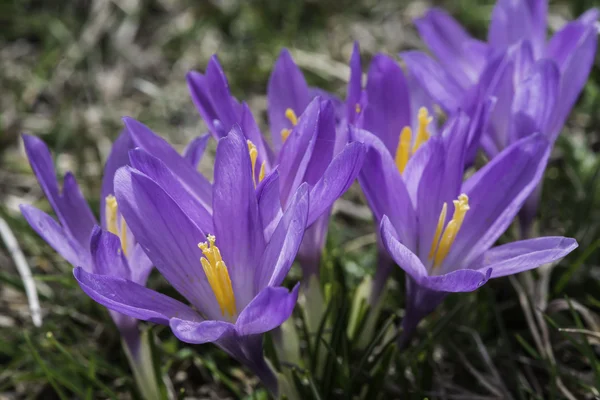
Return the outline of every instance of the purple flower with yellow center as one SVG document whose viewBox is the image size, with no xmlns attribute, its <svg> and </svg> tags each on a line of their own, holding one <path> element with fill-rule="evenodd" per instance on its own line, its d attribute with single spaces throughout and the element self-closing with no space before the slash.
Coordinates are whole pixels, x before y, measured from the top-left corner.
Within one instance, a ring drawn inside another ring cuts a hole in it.
<svg viewBox="0 0 600 400">
<path fill-rule="evenodd" d="M 549 237 L 520 241 L 492 247 L 508 227 L 542 175 L 549 152 L 548 143 L 542 135 L 536 134 L 520 140 L 507 148 L 483 168 L 463 182 L 464 162 L 468 137 L 468 118 L 461 112 L 451 118 L 440 136 L 430 138 L 413 153 L 402 171 L 394 156 L 380 139 L 368 131 L 353 129 L 352 136 L 368 145 L 369 149 L 359 180 L 375 216 L 380 223 L 380 235 L 383 245 L 391 257 L 407 274 L 406 316 L 403 320 L 403 343 L 408 339 L 421 319 L 434 310 L 448 293 L 473 291 L 489 279 L 518 273 L 561 258 L 577 247 L 575 240 L 562 237 Z"/>
<path fill-rule="evenodd" d="M 394 160 L 395 170 L 403 174 L 423 145 L 432 137 L 445 137 L 452 133 L 454 129 L 438 128 L 432 100 L 413 77 L 407 78 L 396 61 L 387 55 L 379 54 L 375 55 L 369 66 L 365 88 L 362 87 L 361 57 L 359 47 L 356 43 L 350 62 L 351 73 L 346 102 L 348 121 L 355 126 L 370 132 L 377 137 Z M 472 159 L 479 144 L 479 138 L 486 126 L 493 102 L 484 102 L 469 109 L 471 118 L 463 118 L 467 123 L 464 128 L 466 132 L 466 159 Z M 393 262 L 388 256 L 379 243 L 380 247 L 378 264 L 374 282 L 374 288 L 371 303 L 377 300 L 393 266 Z M 370 178 L 369 174 L 360 173 L 359 178 L 362 188 L 368 187 Z M 365 191 L 370 204 L 378 203 L 378 199 L 369 197 L 372 193 Z M 383 216 L 374 208 L 377 224 Z M 370 169 L 371 165 L 364 168 Z"/>
<path fill-rule="evenodd" d="M 74 267 L 80 266 L 91 272 L 104 270 L 107 266 L 100 262 L 99 247 L 105 233 L 100 228 L 73 175 L 69 172 L 65 175 L 62 191 L 58 185 L 51 155 L 46 145 L 38 137 L 23 135 L 25 149 L 32 168 L 59 221 L 59 224 L 50 216 L 38 209 L 28 205 L 21 205 L 22 213 L 33 229 Z M 123 133 L 114 144 L 105 167 L 102 188 L 102 227 L 115 235 L 122 244 L 120 250 L 128 259 L 130 265 L 125 269 L 112 271 L 144 285 L 152 265 L 134 239 L 118 211 L 112 189 L 112 181 L 116 169 L 126 163 L 127 152 L 133 147 L 133 143 L 127 133 Z M 139 344 L 139 335 L 136 320 L 116 313 L 110 313 L 130 350 L 134 353 Z"/>
<path fill-rule="evenodd" d="M 481 146 L 490 158 L 498 155 L 503 149 L 525 136 L 538 132 L 544 133 L 550 143 L 554 143 L 585 84 L 591 69 L 596 52 L 598 29 L 595 25 L 599 10 L 591 9 L 562 28 L 548 41 L 546 36 L 547 22 L 547 0 L 514 1 L 510 0 L 499 0 L 493 10 L 487 43 L 474 39 L 451 17 L 442 10 L 433 9 L 415 22 L 422 38 L 436 58 L 437 62 L 419 51 L 411 51 L 401 54 L 410 71 L 438 104 L 449 114 L 465 108 L 466 103 L 494 98 L 496 103 L 490 121 L 490 125 L 481 138 Z M 533 192 L 520 214 L 523 231 L 527 232 L 536 212 L 541 186 Z"/>
<path fill-rule="evenodd" d="M 133 281 L 140 285 L 144 285 L 152 268 L 152 263 L 139 245 L 120 212 L 114 193 L 113 180 L 116 170 L 129 162 L 128 152 L 136 146 L 152 150 L 152 139 L 140 138 L 131 135 L 125 130 L 114 143 L 105 166 L 101 191 L 101 229 L 70 171 L 65 175 L 62 191 L 58 185 L 51 155 L 46 145 L 38 138 L 27 135 L 22 135 L 26 152 L 32 168 L 58 219 L 58 223 L 50 216 L 38 209 L 28 205 L 21 205 L 22 213 L 30 225 L 42 238 L 74 267 L 79 267 L 90 273 L 113 276 Z M 159 397 L 158 381 L 151 364 L 147 340 L 147 336 L 141 336 L 136 319 L 118 312 L 110 311 L 111 316 L 120 333 L 139 388 L 145 399 L 150 399 Z M 197 163 L 201 156 L 208 137 L 204 136 L 191 142 L 184 156 L 188 164 Z M 116 256 L 119 262 L 113 262 Z M 185 159 L 177 154 L 178 158 Z"/>
<path fill-rule="evenodd" d="M 412 74 L 407 77 L 393 58 L 383 54 L 376 54 L 371 61 L 367 74 L 366 87 L 362 87 L 361 57 L 358 43 L 355 43 L 350 62 L 350 77 L 346 101 L 346 112 L 349 123 L 375 134 L 392 153 L 397 154 L 398 162 L 405 165 L 411 155 L 431 136 L 437 136 L 445 131 L 438 128 L 434 105 L 434 101 L 419 80 Z M 469 131 L 467 141 L 468 151 L 467 162 L 471 161 L 479 145 L 481 134 L 485 131 L 493 104 L 492 100 L 486 99 L 476 102 L 474 97 L 467 100 L 461 109 L 470 117 Z"/>
<path fill-rule="evenodd" d="M 205 74 L 190 72 L 187 77 L 188 85 L 196 107 L 215 138 L 221 137 L 235 125 L 239 125 L 249 143 L 254 175 L 258 188 L 263 178 L 278 169 L 280 178 L 280 195 L 282 204 L 287 205 L 298 186 L 306 182 L 310 189 L 310 209 L 306 234 L 298 258 L 303 268 L 305 280 L 317 274 L 328 226 L 330 212 L 333 204 L 350 186 L 359 172 L 364 156 L 364 148 L 358 143 L 347 143 L 347 126 L 339 121 L 344 120 L 344 113 L 339 101 L 330 94 L 308 86 L 300 70 L 295 64 L 287 50 L 283 50 L 274 67 L 268 86 L 268 111 L 273 147 L 269 147 L 247 105 L 236 100 L 230 93 L 227 81 L 216 57 L 212 57 L 208 64 Z"/>
<path fill-rule="evenodd" d="M 265 177 L 261 186 L 255 190 L 257 169 L 248 150 L 248 143 L 237 127 L 219 141 L 216 156 L 210 221 L 205 221 L 205 214 L 196 212 L 199 200 L 163 162 L 145 151 L 137 149 L 130 152 L 131 165 L 118 170 L 115 179 L 115 196 L 129 228 L 161 274 L 192 306 L 187 305 L 122 277 L 96 274 L 77 267 L 74 273 L 81 287 L 92 299 L 117 312 L 139 319 L 170 326 L 174 334 L 182 341 L 195 344 L 213 342 L 254 371 L 273 393 L 277 393 L 277 380 L 262 355 L 262 334 L 277 327 L 290 316 L 297 300 L 298 286 L 291 291 L 281 286 L 301 243 L 309 213 L 309 192 L 306 184 L 300 185 L 290 197 L 289 203 L 282 209 L 278 195 L 279 174 L 275 172 Z M 112 251 L 113 262 L 122 263 L 122 253 Z M 128 121 L 129 129 L 144 130 L 141 124 Z"/>
</svg>

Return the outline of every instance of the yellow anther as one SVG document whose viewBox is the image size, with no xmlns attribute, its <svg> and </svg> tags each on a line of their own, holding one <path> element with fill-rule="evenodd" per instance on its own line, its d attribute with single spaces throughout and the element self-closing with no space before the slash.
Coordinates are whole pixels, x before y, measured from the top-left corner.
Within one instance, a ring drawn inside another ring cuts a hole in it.
<svg viewBox="0 0 600 400">
<path fill-rule="evenodd" d="M 222 258 L 219 250 L 215 243 L 216 238 L 212 235 L 207 235 L 207 242 L 202 242 L 198 244 L 204 256 L 200 260 L 208 281 L 218 303 L 223 317 L 227 313 L 231 318 L 237 314 L 236 307 L 235 298 L 230 277 L 226 266 Z"/>
<path fill-rule="evenodd" d="M 356 103 L 355 107 L 355 111 L 358 115 L 361 111 L 361 107 L 360 104 Z"/>
<path fill-rule="evenodd" d="M 443 230 L 446 218 L 447 212 L 447 204 L 445 201 L 438 219 L 438 223 L 436 229 L 432 243 L 429 254 L 429 259 L 433 258 Z"/>
<path fill-rule="evenodd" d="M 261 167 L 259 173 L 259 183 L 260 181 L 261 183 L 265 176 L 265 162 L 263 161 L 261 165 Z"/>
<path fill-rule="evenodd" d="M 293 109 L 289 108 L 287 108 L 285 112 L 285 115 L 292 125 L 295 126 L 298 124 L 298 119 Z"/>
<path fill-rule="evenodd" d="M 424 107 L 420 107 L 418 114 L 418 130 L 416 139 L 412 151 L 412 155 L 416 152 L 422 144 L 428 140 L 430 136 L 428 130 L 428 125 L 432 122 L 433 118 L 428 115 L 428 110 Z"/>
<path fill-rule="evenodd" d="M 108 231 L 118 236 L 117 213 L 117 203 L 116 198 L 112 195 L 108 195 L 105 200 L 105 209 L 106 223 Z"/>
<path fill-rule="evenodd" d="M 122 216 L 121 219 L 121 226 L 119 231 L 119 225 L 117 220 L 118 212 L 118 207 L 116 199 L 113 195 L 108 195 L 105 199 L 105 213 L 107 230 L 112 233 L 116 235 L 120 238 L 121 246 L 124 254 L 127 255 L 127 228 L 125 220 Z"/>
<path fill-rule="evenodd" d="M 452 218 L 448 223 L 440 239 L 438 237 L 439 243 L 434 242 L 432 245 L 432 250 L 436 248 L 433 267 L 436 268 L 440 266 L 448 254 L 455 239 L 461 227 L 467 212 L 469 210 L 468 197 L 466 194 L 461 194 L 458 199 L 453 201 L 454 207 L 454 212 Z M 445 215 L 445 203 L 441 213 Z M 440 214 L 440 221 L 444 221 L 443 220 Z M 441 226 L 438 220 L 438 228 Z M 432 253 L 430 251 L 430 258 L 432 257 Z"/>
<path fill-rule="evenodd" d="M 411 127 L 407 126 L 402 129 L 399 140 L 398 146 L 396 150 L 395 159 L 398 170 L 402 173 L 406 167 L 410 159 L 421 146 L 424 143 L 429 139 L 428 125 L 432 122 L 432 118 L 428 114 L 426 107 L 420 107 L 418 114 L 418 126 L 415 140 L 412 145 L 413 133 Z"/>
<path fill-rule="evenodd" d="M 280 134 L 282 138 L 282 141 L 285 142 L 289 136 L 291 132 L 291 130 L 289 129 L 283 128 L 285 129 L 282 129 Z"/>
<path fill-rule="evenodd" d="M 249 140 L 247 140 L 248 149 L 251 162 L 251 168 L 253 181 L 255 188 L 257 183 L 256 180 L 256 164 L 258 153 L 256 146 Z M 264 179 L 265 173 L 265 162 L 263 161 L 260 168 L 259 173 L 259 178 L 258 182 L 260 182 Z"/>
<path fill-rule="evenodd" d="M 403 172 L 406 166 L 410 157 L 410 148 L 412 136 L 412 131 L 410 127 L 405 127 L 402 131 L 399 140 L 398 146 L 396 152 L 395 159 L 396 165 L 401 174 Z"/>
</svg>

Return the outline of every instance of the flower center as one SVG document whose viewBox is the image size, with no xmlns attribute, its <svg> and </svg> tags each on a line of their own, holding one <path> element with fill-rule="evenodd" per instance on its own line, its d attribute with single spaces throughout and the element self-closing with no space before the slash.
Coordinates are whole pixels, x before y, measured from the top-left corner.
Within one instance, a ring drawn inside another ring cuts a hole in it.
<svg viewBox="0 0 600 400">
<path fill-rule="evenodd" d="M 287 108 L 285 112 L 286 117 L 294 127 L 298 124 L 298 118 L 295 113 L 293 109 L 289 108 Z M 285 142 L 289 136 L 291 132 L 291 129 L 287 129 L 285 128 L 281 130 L 281 135 L 283 142 Z"/>
<path fill-rule="evenodd" d="M 434 236 L 429 255 L 429 260 L 434 259 L 433 269 L 439 267 L 448 254 L 453 243 L 461 227 L 467 212 L 470 208 L 468 204 L 468 196 L 465 194 L 461 194 L 458 199 L 453 201 L 454 207 L 454 213 L 451 220 L 448 223 L 442 233 L 447 212 L 447 203 L 444 203 L 439 217 L 437 227 Z"/>
<path fill-rule="evenodd" d="M 258 151 L 256 147 L 251 140 L 247 140 L 248 149 L 251 161 L 252 175 L 254 185 L 255 189 L 257 184 L 256 179 L 256 164 L 258 155 Z M 265 175 L 265 162 L 263 161 L 260 168 L 258 180 L 259 183 L 264 179 Z"/>
<path fill-rule="evenodd" d="M 127 227 L 125 219 L 121 216 L 120 221 L 120 227 L 119 225 L 117 216 L 118 214 L 118 207 L 116 199 L 114 195 L 108 195 L 105 199 L 105 211 L 106 223 L 108 231 L 114 234 L 119 237 L 123 253 L 127 256 Z"/>
<path fill-rule="evenodd" d="M 413 141 L 413 133 L 411 127 L 407 126 L 402 129 L 399 139 L 398 146 L 396 150 L 395 161 L 398 169 L 402 174 L 410 158 L 420 147 L 425 142 L 429 139 L 428 125 L 431 123 L 432 119 L 428 114 L 426 107 L 420 107 L 418 114 L 418 126 L 416 139 L 415 139 L 411 150 L 411 145 Z"/>
<path fill-rule="evenodd" d="M 198 244 L 204 256 L 200 259 L 204 271 L 218 303 L 223 317 L 227 313 L 231 317 L 237 314 L 236 307 L 235 298 L 230 277 L 226 266 L 222 258 L 219 250 L 215 243 L 216 238 L 212 235 L 207 235 L 207 242 L 202 242 Z"/>
</svg>

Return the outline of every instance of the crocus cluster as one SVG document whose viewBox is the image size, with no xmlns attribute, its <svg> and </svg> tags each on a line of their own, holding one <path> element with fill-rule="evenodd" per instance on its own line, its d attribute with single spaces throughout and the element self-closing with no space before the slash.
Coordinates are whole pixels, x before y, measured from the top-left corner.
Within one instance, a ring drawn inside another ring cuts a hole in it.
<svg viewBox="0 0 600 400">
<path fill-rule="evenodd" d="M 499 0 L 493 11 L 488 42 L 477 41 L 444 11 L 434 9 L 416 21 L 417 28 L 437 60 L 419 51 L 400 54 L 409 69 L 406 73 L 390 55 L 374 55 L 363 83 L 361 55 L 356 43 L 350 61 L 351 74 L 345 101 L 308 84 L 287 50 L 281 52 L 268 83 L 268 130 L 262 130 L 247 104 L 233 97 L 216 55 L 209 62 L 205 73 L 191 72 L 186 76 L 192 99 L 211 134 L 193 140 L 182 155 L 140 122 L 128 117 L 106 163 L 100 203 L 101 224 L 97 223 L 72 174 L 66 174 L 61 192 L 57 184 L 49 150 L 37 137 L 24 136 L 26 155 L 59 221 L 28 205 L 21 210 L 32 227 L 74 267 L 74 276 L 86 295 L 108 308 L 130 352 L 136 355 L 139 340 L 138 319 L 168 326 L 179 340 L 195 344 L 212 342 L 256 373 L 273 394 L 278 394 L 278 379 L 263 355 L 263 334 L 282 325 L 290 316 L 305 285 L 282 286 L 295 259 L 301 264 L 305 281 L 317 278 L 332 206 L 357 178 L 376 222 L 380 255 L 372 300 L 377 301 L 394 262 L 406 272 L 406 298 L 402 342 L 405 346 L 422 318 L 432 312 L 449 293 L 474 291 L 490 279 L 518 273 L 558 260 L 578 246 L 574 239 L 562 237 L 531 238 L 494 246 L 520 212 L 525 233 L 535 215 L 542 179 L 554 142 L 585 83 L 595 54 L 597 10 L 590 10 L 546 41 L 547 2 Z M 196 168 L 211 135 L 217 142 L 212 183 Z M 146 287 L 146 281 L 153 266 L 181 296 L 179 301 Z M 465 179 L 465 171 L 483 163 L 480 159 L 490 160 Z"/>
</svg>

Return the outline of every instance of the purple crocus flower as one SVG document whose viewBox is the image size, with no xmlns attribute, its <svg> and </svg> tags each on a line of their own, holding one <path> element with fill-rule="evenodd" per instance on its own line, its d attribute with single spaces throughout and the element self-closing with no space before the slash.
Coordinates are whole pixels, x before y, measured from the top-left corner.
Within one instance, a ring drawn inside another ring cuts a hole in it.
<svg viewBox="0 0 600 400">
<path fill-rule="evenodd" d="M 453 129 L 438 128 L 432 99 L 421 87 L 415 79 L 407 79 L 397 62 L 392 58 L 381 53 L 374 56 L 368 69 L 366 87 L 362 88 L 361 56 L 358 44 L 355 43 L 350 63 L 351 72 L 346 103 L 348 119 L 350 123 L 375 135 L 395 161 L 395 169 L 403 173 L 420 148 L 432 137 L 440 136 L 444 137 L 452 133 Z M 467 133 L 466 144 L 467 158 L 472 159 L 479 144 L 479 139 L 487 124 L 493 102 L 487 101 L 469 109 L 471 113 L 466 126 Z M 378 298 L 393 266 L 393 262 L 382 248 L 379 240 L 380 252 L 371 300 L 372 306 Z M 358 176 L 363 188 L 368 186 L 369 175 L 363 173 Z M 382 215 L 376 215 L 376 221 L 378 224 Z M 371 203 L 379 200 L 370 198 Z"/>
<path fill-rule="evenodd" d="M 563 257 L 577 246 L 575 240 L 561 237 L 547 237 L 510 243 L 496 247 L 492 247 L 508 227 L 542 175 L 549 150 L 547 140 L 539 133 L 513 143 L 482 169 L 463 182 L 464 161 L 468 136 L 468 119 L 461 111 L 450 120 L 441 136 L 431 138 L 421 146 L 409 160 L 401 174 L 390 150 L 378 137 L 364 130 L 353 129 L 352 136 L 370 146 L 359 180 L 377 220 L 381 222 L 380 232 L 382 243 L 391 257 L 407 274 L 406 316 L 403 320 L 403 343 L 408 339 L 421 319 L 434 310 L 448 293 L 472 291 L 484 284 L 487 280 L 527 270 Z"/>
<path fill-rule="evenodd" d="M 72 173 L 68 172 L 65 176 L 62 191 L 59 188 L 50 152 L 44 142 L 35 136 L 23 135 L 25 149 L 32 168 L 45 194 L 58 218 L 58 223 L 51 217 L 37 208 L 27 205 L 21 205 L 22 213 L 30 225 L 42 238 L 74 267 L 81 267 L 87 272 L 102 275 L 109 275 L 133 281 L 140 285 L 145 285 L 153 265 L 137 242 L 121 214 L 114 193 L 113 180 L 117 169 L 129 163 L 129 151 L 136 146 L 149 151 L 160 149 L 155 143 L 163 139 L 131 134 L 126 129 L 114 142 L 104 168 L 100 204 L 100 227 L 78 186 Z M 129 316 L 110 310 L 111 316 L 123 339 L 124 346 L 139 388 L 145 399 L 154 398 L 160 392 L 153 368 L 149 361 L 149 350 L 146 336 L 141 336 L 137 320 Z M 208 137 L 207 134 L 190 142 L 182 158 L 173 150 L 179 159 L 194 166 L 198 163 L 203 153 Z M 157 157 L 168 158 L 163 152 L 155 151 Z"/>
<path fill-rule="evenodd" d="M 23 134 L 25 149 L 32 168 L 43 190 L 58 218 L 59 224 L 51 217 L 37 208 L 27 205 L 21 205 L 22 213 L 33 229 L 74 267 L 80 266 L 90 272 L 105 273 L 104 266 L 97 262 L 102 255 L 99 250 L 100 244 L 108 236 L 114 236 L 122 242 L 122 252 L 127 255 L 128 267 L 121 270 L 113 268 L 110 272 L 133 280 L 144 285 L 152 265 L 136 242 L 118 211 L 112 186 L 112 179 L 117 168 L 125 164 L 128 150 L 133 147 L 133 142 L 125 131 L 115 142 L 105 166 L 102 187 L 101 210 L 103 232 L 82 194 L 72 173 L 68 172 L 65 176 L 62 191 L 59 189 L 51 155 L 45 143 L 37 137 Z M 135 355 L 139 346 L 139 333 L 136 320 L 116 313 L 110 313 L 130 351 Z"/>
<path fill-rule="evenodd" d="M 265 176 L 278 169 L 281 181 L 280 194 L 282 204 L 287 205 L 296 188 L 303 183 L 307 183 L 311 191 L 308 227 L 298 258 L 303 268 L 305 281 L 317 274 L 328 226 L 329 217 L 333 203 L 350 187 L 361 167 L 365 151 L 359 143 L 347 143 L 347 126 L 344 122 L 344 109 L 334 96 L 308 86 L 301 72 L 292 59 L 288 51 L 284 49 L 276 63 L 268 85 L 268 111 L 273 149 L 268 145 L 247 105 L 239 102 L 231 95 L 226 78 L 215 55 L 209 61 L 205 74 L 190 72 L 187 77 L 190 93 L 199 112 L 215 138 L 221 137 L 235 125 L 239 125 L 252 146 L 252 163 L 255 168 L 255 179 L 258 185 Z"/>
<path fill-rule="evenodd" d="M 496 100 L 490 126 L 481 138 L 481 145 L 489 157 L 494 157 L 505 148 L 521 138 L 534 132 L 542 132 L 552 144 L 560 132 L 568 115 L 584 86 L 592 66 L 596 49 L 598 32 L 595 26 L 598 15 L 597 9 L 591 9 L 574 21 L 567 24 L 547 42 L 546 38 L 547 0 L 514 1 L 510 0 L 499 0 L 493 10 L 487 43 L 474 39 L 451 17 L 442 10 L 432 9 L 422 18 L 415 20 L 421 36 L 438 61 L 432 59 L 423 53 L 415 51 L 405 52 L 402 56 L 411 72 L 441 107 L 447 112 L 452 113 L 461 108 L 465 109 L 465 102 L 476 102 L 492 97 Z M 541 185 L 532 194 L 520 214 L 523 232 L 527 232 L 536 213 Z"/>
<path fill-rule="evenodd" d="M 170 326 L 175 335 L 182 341 L 196 344 L 213 342 L 254 371 L 273 393 L 277 393 L 277 380 L 263 358 L 262 349 L 262 334 L 277 327 L 290 316 L 296 303 L 298 292 L 297 286 L 290 292 L 281 285 L 295 257 L 303 236 L 309 212 L 309 192 L 306 184 L 299 186 L 282 213 L 279 199 L 269 195 L 279 182 L 278 172 L 268 175 L 259 190 L 255 189 L 254 165 L 245 138 L 237 127 L 218 142 L 215 165 L 211 220 L 208 224 L 202 215 L 194 211 L 199 201 L 162 161 L 140 149 L 130 152 L 132 165 L 118 170 L 115 179 L 116 199 L 131 231 L 161 274 L 192 306 L 183 303 L 124 278 L 91 273 L 83 268 L 76 268 L 74 274 L 83 290 L 94 300 L 115 311 L 139 319 Z M 115 263 L 122 263 L 122 255 L 115 251 L 111 253 Z"/>
</svg>

